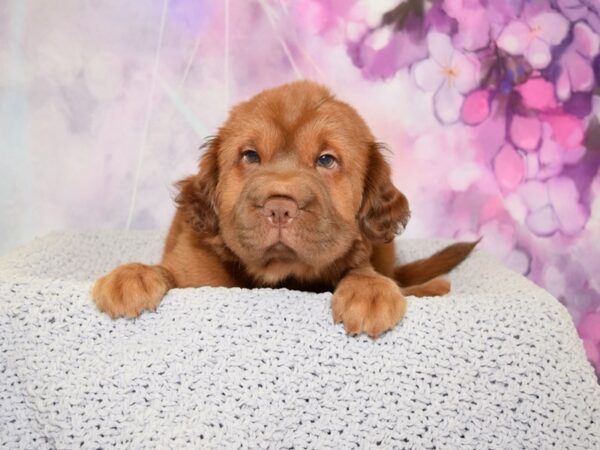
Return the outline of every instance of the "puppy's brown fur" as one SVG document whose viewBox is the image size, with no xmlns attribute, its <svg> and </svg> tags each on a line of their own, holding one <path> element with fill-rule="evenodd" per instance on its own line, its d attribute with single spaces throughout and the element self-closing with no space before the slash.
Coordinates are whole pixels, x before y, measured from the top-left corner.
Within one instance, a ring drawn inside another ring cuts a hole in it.
<svg viewBox="0 0 600 450">
<path fill-rule="evenodd" d="M 393 327 L 404 315 L 406 307 L 405 295 L 443 295 L 451 289 L 448 282 L 436 277 L 449 271 L 469 254 L 474 244 L 457 244 L 429 258 L 396 268 L 392 238 L 406 225 L 409 218 L 408 201 L 391 183 L 389 166 L 369 128 L 352 107 L 336 99 L 323 87 L 310 82 L 297 82 L 265 91 L 235 107 L 215 138 L 210 141 L 201 160 L 199 173 L 179 182 L 178 207 L 167 238 L 161 264 L 155 267 L 135 263 L 118 267 L 95 284 L 93 296 L 98 307 L 113 317 L 135 317 L 145 309 L 155 310 L 165 293 L 172 287 L 223 286 L 228 287 L 284 287 L 316 291 L 333 290 L 332 311 L 335 322 L 343 322 L 348 333 L 367 333 L 374 337 Z"/>
</svg>

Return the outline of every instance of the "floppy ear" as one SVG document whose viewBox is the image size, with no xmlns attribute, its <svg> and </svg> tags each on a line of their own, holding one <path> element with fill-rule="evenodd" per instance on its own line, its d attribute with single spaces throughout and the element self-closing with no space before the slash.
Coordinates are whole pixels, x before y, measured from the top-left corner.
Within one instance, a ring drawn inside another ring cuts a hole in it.
<svg viewBox="0 0 600 450">
<path fill-rule="evenodd" d="M 391 171 L 380 150 L 381 145 L 373 143 L 370 148 L 370 156 L 364 186 L 362 203 L 358 213 L 358 220 L 363 235 L 368 239 L 377 243 L 391 242 L 395 235 L 401 232 L 407 224 L 410 214 L 408 202 L 406 198 L 393 184 L 391 180 Z"/>
<path fill-rule="evenodd" d="M 187 223 L 189 223 L 193 230 L 199 233 L 212 235 L 216 235 L 219 230 L 218 218 L 216 206 L 216 191 L 219 175 L 217 155 L 219 146 L 219 138 L 214 138 L 207 141 L 202 147 L 207 147 L 206 151 L 202 157 L 200 163 L 200 170 L 198 174 L 184 179 L 180 181 L 176 184 L 180 191 L 175 200 Z"/>
</svg>

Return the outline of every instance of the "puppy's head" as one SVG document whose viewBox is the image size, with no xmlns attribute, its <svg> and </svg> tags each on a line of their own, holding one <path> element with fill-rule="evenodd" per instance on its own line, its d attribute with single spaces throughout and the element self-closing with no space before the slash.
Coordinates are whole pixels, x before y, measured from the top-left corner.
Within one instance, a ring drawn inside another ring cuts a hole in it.
<svg viewBox="0 0 600 450">
<path fill-rule="evenodd" d="M 391 184 L 390 169 L 366 124 L 352 107 L 336 99 L 323 87 L 310 82 L 297 82 L 266 91 L 235 107 L 215 138 L 211 141 L 201 161 L 199 174 L 182 182 L 178 204 L 195 232 L 211 236 L 218 236 L 257 281 L 273 285 L 290 278 L 305 282 L 318 282 L 333 264 L 343 267 L 351 251 L 357 246 L 390 241 L 409 218 L 407 199 Z"/>
</svg>

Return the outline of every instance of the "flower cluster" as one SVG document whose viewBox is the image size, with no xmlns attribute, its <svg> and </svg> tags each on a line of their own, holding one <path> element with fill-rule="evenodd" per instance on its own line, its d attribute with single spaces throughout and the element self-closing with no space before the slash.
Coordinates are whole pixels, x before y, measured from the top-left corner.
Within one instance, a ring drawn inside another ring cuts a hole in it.
<svg viewBox="0 0 600 450">
<path fill-rule="evenodd" d="M 415 85 L 431 98 L 433 113 L 441 125 L 466 128 L 476 148 L 480 177 L 486 180 L 487 199 L 478 220 L 454 236 L 478 235 L 505 229 L 512 250 L 500 256 L 546 288 L 566 304 L 585 335 L 588 354 L 600 373 L 600 343 L 597 331 L 591 334 L 589 322 L 600 328 L 597 316 L 600 312 L 600 288 L 583 275 L 582 260 L 600 260 L 600 246 L 584 244 L 600 240 L 600 232 L 590 226 L 596 205 L 593 185 L 600 182 L 600 35 L 600 4 L 595 0 L 555 0 L 490 2 L 481 0 L 387 0 L 379 2 L 356 1 L 342 2 L 344 9 L 321 7 L 321 22 L 330 34 L 332 23 L 342 34 L 350 58 L 365 78 L 373 81 L 390 79 L 400 71 L 408 71 Z M 466 192 L 455 192 L 456 196 L 468 197 L 482 184 L 473 183 Z M 577 245 L 582 249 L 577 257 L 569 256 L 564 249 Z M 489 138 L 492 128 L 500 139 Z M 494 189 L 489 189 L 489 180 L 493 180 Z"/>
</svg>

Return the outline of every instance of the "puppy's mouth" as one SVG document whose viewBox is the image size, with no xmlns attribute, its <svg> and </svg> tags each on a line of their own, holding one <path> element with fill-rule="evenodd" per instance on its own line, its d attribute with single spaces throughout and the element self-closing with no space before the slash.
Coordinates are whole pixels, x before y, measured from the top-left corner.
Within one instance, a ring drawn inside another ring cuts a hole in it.
<svg viewBox="0 0 600 450">
<path fill-rule="evenodd" d="M 263 254 L 263 261 L 266 265 L 274 261 L 279 261 L 284 262 L 293 261 L 298 258 L 296 251 L 287 245 L 280 241 L 266 248 Z"/>
</svg>

